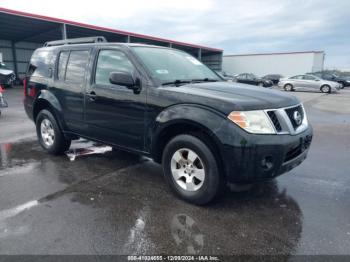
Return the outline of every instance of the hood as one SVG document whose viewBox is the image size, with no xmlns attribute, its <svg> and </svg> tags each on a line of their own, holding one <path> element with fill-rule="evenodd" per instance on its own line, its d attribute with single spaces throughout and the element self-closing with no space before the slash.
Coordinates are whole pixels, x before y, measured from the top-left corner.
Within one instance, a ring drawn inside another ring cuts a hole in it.
<svg viewBox="0 0 350 262">
<path fill-rule="evenodd" d="M 226 114 L 236 110 L 248 110 L 271 109 L 292 106 L 301 102 L 296 97 L 281 91 L 252 86 L 252 85 L 241 84 L 233 82 L 210 82 L 206 83 L 189 84 L 176 87 L 164 87 L 164 89 L 172 92 L 176 92 L 178 96 L 181 95 L 181 101 L 209 106 Z"/>
<path fill-rule="evenodd" d="M 0 69 L 0 74 L 5 75 L 15 74 L 14 73 L 14 71 L 7 69 Z"/>
</svg>

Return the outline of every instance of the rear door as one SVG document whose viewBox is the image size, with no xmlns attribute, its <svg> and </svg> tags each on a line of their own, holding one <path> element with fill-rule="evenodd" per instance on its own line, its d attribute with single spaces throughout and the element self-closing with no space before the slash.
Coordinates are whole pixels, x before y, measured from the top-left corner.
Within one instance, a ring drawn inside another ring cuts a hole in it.
<svg viewBox="0 0 350 262">
<path fill-rule="evenodd" d="M 247 83 L 252 85 L 256 85 L 258 84 L 257 80 L 256 80 L 254 75 L 250 74 L 246 74 L 247 82 Z"/>
<path fill-rule="evenodd" d="M 58 58 L 56 62 L 56 71 L 54 89 L 53 87 L 56 96 L 59 100 L 61 105 L 65 122 L 69 131 L 80 133 L 84 128 L 83 114 L 84 102 L 84 91 L 86 83 L 87 72 L 87 68 L 89 64 L 91 50 L 88 48 L 83 49 L 61 50 L 58 54 Z"/>
<path fill-rule="evenodd" d="M 293 85 L 294 89 L 299 89 L 304 87 L 303 78 L 303 76 L 302 75 L 298 75 L 291 78 L 292 79 L 291 84 Z"/>
</svg>

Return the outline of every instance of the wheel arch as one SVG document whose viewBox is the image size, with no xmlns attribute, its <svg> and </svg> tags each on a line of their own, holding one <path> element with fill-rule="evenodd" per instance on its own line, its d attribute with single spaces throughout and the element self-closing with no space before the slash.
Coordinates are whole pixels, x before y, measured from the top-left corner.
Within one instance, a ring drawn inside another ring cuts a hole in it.
<svg viewBox="0 0 350 262">
<path fill-rule="evenodd" d="M 35 100 L 35 102 L 33 106 L 33 118 L 34 122 L 36 122 L 37 117 L 40 111 L 44 109 L 48 110 L 52 113 L 59 125 L 62 130 L 65 127 L 63 117 L 62 111 L 62 107 L 59 102 L 57 98 L 50 92 L 46 90 L 42 90 Z"/>
<path fill-rule="evenodd" d="M 196 106 L 187 106 L 172 108 L 162 112 L 157 118 L 156 126 L 153 131 L 151 147 L 151 155 L 155 162 L 161 163 L 164 149 L 168 142 L 177 135 L 184 134 L 190 134 L 204 141 L 213 152 L 218 162 L 220 169 L 223 167 L 221 141 L 214 131 L 220 129 L 221 123 L 225 120 L 221 114 L 210 109 Z M 187 115 L 182 113 L 187 112 Z"/>
</svg>

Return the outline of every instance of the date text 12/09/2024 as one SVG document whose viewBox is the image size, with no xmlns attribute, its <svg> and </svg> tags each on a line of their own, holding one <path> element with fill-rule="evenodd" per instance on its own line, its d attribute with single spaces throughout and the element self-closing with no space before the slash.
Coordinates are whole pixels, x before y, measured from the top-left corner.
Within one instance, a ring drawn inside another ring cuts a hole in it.
<svg viewBox="0 0 350 262">
<path fill-rule="evenodd" d="M 157 256 L 146 256 L 142 255 L 140 256 L 129 256 L 127 257 L 128 261 L 220 261 L 220 259 L 218 256 L 196 255 L 198 256 L 161 256 L 163 255 Z"/>
</svg>

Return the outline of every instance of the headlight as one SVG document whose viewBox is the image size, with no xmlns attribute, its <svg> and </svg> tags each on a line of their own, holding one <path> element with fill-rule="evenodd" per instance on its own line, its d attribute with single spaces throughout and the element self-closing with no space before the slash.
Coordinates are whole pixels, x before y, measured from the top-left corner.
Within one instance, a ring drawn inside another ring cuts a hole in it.
<svg viewBox="0 0 350 262">
<path fill-rule="evenodd" d="M 346 80 L 347 83 L 350 83 L 350 80 Z"/>
<path fill-rule="evenodd" d="M 232 112 L 228 115 L 228 119 L 235 123 L 236 124 L 240 127 L 248 132 L 258 134 L 275 134 L 275 131 L 268 117 L 265 112 L 260 110 L 255 110 L 257 111 L 236 111 Z"/>
</svg>

